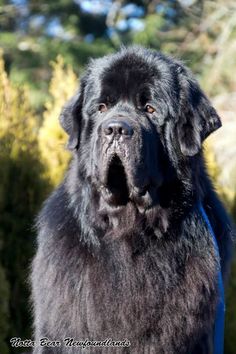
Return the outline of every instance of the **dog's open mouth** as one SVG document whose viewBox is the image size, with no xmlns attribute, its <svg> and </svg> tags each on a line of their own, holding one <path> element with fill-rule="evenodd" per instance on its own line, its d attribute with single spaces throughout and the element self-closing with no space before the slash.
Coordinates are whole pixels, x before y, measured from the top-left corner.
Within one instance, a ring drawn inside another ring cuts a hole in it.
<svg viewBox="0 0 236 354">
<path fill-rule="evenodd" d="M 127 181 L 127 177 L 124 165 L 118 155 L 115 154 L 112 158 L 108 166 L 105 190 L 106 190 L 106 199 L 108 199 L 109 204 L 115 205 L 117 206 L 122 205 L 126 205 L 128 201 L 129 197 L 129 191 Z"/>
<path fill-rule="evenodd" d="M 109 159 L 107 163 L 106 167 L 104 171 L 104 176 L 103 183 L 101 188 L 103 197 L 106 202 L 111 206 L 116 207 L 126 206 L 129 201 L 135 203 L 138 208 L 143 210 L 149 207 L 153 204 L 154 195 L 150 184 L 140 185 L 132 183 L 132 176 L 130 171 L 131 169 L 123 162 L 121 157 L 117 154 L 113 154 Z"/>
</svg>

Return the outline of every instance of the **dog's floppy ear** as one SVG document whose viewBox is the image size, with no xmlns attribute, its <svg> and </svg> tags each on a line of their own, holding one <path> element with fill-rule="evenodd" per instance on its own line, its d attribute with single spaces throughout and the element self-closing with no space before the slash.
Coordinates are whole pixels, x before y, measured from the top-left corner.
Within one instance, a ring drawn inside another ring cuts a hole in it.
<svg viewBox="0 0 236 354">
<path fill-rule="evenodd" d="M 80 89 L 78 93 L 69 100 L 64 106 L 61 112 L 59 119 L 60 123 L 62 127 L 66 132 L 69 136 L 69 141 L 68 139 L 67 147 L 69 150 L 73 150 L 78 149 L 79 145 L 80 133 L 80 128 L 82 117 L 82 112 L 84 92 L 85 85 L 85 81 L 84 79 L 81 83 Z"/>
<path fill-rule="evenodd" d="M 77 148 L 78 148 L 79 142 L 79 120 L 78 122 L 79 117 L 76 116 L 75 111 L 76 104 L 79 99 L 79 95 L 77 95 L 73 97 L 63 106 L 59 119 L 60 122 L 62 127 L 66 132 L 69 136 L 69 141 L 68 139 L 67 147 L 69 150 L 73 150 Z"/>
<path fill-rule="evenodd" d="M 209 135 L 220 127 L 221 127 L 221 123 L 220 118 L 208 99 L 202 91 L 197 82 L 193 77 L 190 71 L 181 65 L 177 69 L 179 78 L 180 88 L 180 95 L 179 116 L 177 126 L 177 134 L 181 151 L 186 156 L 194 156 L 200 151 L 203 140 Z"/>
</svg>

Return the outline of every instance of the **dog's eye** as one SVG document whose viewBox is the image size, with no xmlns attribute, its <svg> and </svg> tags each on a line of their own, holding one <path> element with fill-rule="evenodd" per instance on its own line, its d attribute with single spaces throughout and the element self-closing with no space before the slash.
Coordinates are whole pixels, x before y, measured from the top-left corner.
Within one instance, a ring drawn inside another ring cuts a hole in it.
<svg viewBox="0 0 236 354">
<path fill-rule="evenodd" d="M 105 112 L 106 110 L 107 112 L 107 107 L 105 103 L 100 103 L 102 104 L 99 104 L 98 108 L 101 113 Z"/>
<path fill-rule="evenodd" d="M 155 110 L 151 105 L 146 105 L 145 107 L 145 111 L 152 114 L 153 112 L 154 114 Z"/>
</svg>

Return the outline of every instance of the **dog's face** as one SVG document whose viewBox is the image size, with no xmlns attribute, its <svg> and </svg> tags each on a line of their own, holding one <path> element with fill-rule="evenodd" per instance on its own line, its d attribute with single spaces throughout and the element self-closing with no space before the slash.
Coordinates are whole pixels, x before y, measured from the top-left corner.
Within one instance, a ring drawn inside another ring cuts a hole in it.
<svg viewBox="0 0 236 354">
<path fill-rule="evenodd" d="M 80 163 L 79 167 L 84 175 L 101 194 L 106 203 L 112 206 L 126 205 L 130 201 L 148 207 L 158 202 L 158 190 L 166 179 L 171 168 L 173 176 L 178 169 L 179 164 L 188 164 L 200 152 L 202 140 L 221 125 L 217 114 L 187 69 L 180 63 L 155 52 L 137 48 L 131 48 L 101 59 L 92 61 L 81 83 L 80 92 L 66 106 L 61 116 L 62 125 L 69 135 L 69 148 L 75 151 Z"/>
</svg>

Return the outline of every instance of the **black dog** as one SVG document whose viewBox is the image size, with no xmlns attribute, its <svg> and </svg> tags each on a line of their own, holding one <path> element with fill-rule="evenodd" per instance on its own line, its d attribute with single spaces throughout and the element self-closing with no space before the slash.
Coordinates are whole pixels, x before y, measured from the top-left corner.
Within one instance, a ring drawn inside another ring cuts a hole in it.
<svg viewBox="0 0 236 354">
<path fill-rule="evenodd" d="M 84 339 L 101 341 L 108 338 L 119 341 L 127 340 L 119 347 L 100 346 L 87 348 L 87 353 L 123 353 L 192 354 L 211 353 L 213 328 L 218 296 L 217 275 L 219 260 L 215 251 L 211 234 L 198 208 L 199 202 L 206 211 L 218 241 L 223 279 L 227 278 L 231 245 L 231 227 L 227 216 L 213 189 L 205 171 L 201 148 L 202 142 L 207 136 L 221 126 L 220 119 L 188 69 L 179 62 L 154 51 L 133 47 L 103 58 L 91 61 L 81 82 L 80 91 L 64 108 L 59 120 L 69 136 L 68 148 L 73 150 L 73 159 L 64 180 L 46 202 L 38 218 L 38 250 L 33 263 L 32 278 L 35 315 L 35 335 L 37 340 L 42 337 L 61 341 L 61 345 L 56 347 L 37 347 L 34 353 L 81 353 L 81 347 L 66 346 L 63 340 L 69 337 L 77 341 Z"/>
</svg>

